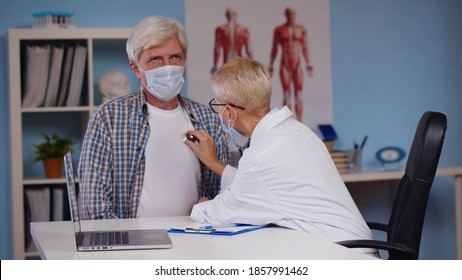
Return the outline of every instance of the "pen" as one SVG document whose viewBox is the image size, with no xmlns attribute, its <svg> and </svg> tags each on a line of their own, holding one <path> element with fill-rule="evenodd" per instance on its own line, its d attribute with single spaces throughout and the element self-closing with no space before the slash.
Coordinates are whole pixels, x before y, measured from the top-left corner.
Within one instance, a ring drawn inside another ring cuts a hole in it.
<svg viewBox="0 0 462 280">
<path fill-rule="evenodd" d="M 212 233 L 216 231 L 216 229 L 212 228 L 187 228 L 186 227 L 185 232 L 197 232 Z"/>
<path fill-rule="evenodd" d="M 204 229 L 211 229 L 230 227 L 235 227 L 240 225 L 236 224 L 226 224 L 224 225 L 215 225 L 217 226 L 211 225 L 207 225 L 199 228 Z"/>
<path fill-rule="evenodd" d="M 364 147 L 366 142 L 368 138 L 367 134 L 363 139 L 361 144 L 360 149 L 364 149 L 362 148 Z"/>
</svg>

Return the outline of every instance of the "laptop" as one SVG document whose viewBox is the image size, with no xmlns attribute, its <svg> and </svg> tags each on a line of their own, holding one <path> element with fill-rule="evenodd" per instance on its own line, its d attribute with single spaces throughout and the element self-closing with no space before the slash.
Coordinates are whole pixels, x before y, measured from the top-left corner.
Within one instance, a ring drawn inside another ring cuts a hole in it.
<svg viewBox="0 0 462 280">
<path fill-rule="evenodd" d="M 94 251 L 117 250 L 153 249 L 157 249 L 172 248 L 172 243 L 166 229 L 132 230 L 104 231 L 81 231 L 81 222 L 79 216 L 79 207 L 77 197 L 75 178 L 72 157 L 72 152 L 68 151 L 64 157 L 64 163 L 66 176 L 70 210 L 75 236 L 75 246 L 77 251 Z"/>
</svg>

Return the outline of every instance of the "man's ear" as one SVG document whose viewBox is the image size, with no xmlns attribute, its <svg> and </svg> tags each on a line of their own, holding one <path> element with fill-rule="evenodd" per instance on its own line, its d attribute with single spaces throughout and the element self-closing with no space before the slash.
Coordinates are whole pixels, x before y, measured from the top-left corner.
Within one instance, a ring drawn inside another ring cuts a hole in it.
<svg viewBox="0 0 462 280">
<path fill-rule="evenodd" d="M 139 68 L 135 62 L 134 61 L 130 61 L 129 65 L 131 69 L 135 75 L 138 79 L 139 81 L 141 77 L 141 74 Z"/>
</svg>

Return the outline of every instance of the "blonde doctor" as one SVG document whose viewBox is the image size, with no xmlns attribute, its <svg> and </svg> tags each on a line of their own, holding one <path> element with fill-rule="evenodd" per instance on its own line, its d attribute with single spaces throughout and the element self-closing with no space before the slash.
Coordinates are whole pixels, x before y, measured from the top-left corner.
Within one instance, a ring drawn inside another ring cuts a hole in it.
<svg viewBox="0 0 462 280">
<path fill-rule="evenodd" d="M 308 127 L 294 119 L 290 110 L 286 107 L 270 110 L 271 88 L 271 80 L 263 65 L 257 61 L 246 58 L 237 58 L 224 65 L 214 74 L 212 81 L 215 97 L 209 104 L 212 110 L 221 116 L 224 129 L 233 135 L 237 132 L 251 139 L 250 146 L 244 150 L 237 169 L 223 163 L 216 158 L 216 149 L 212 138 L 204 131 L 190 131 L 199 141 L 185 141 L 203 163 L 216 173 L 221 176 L 221 193 L 211 200 L 196 204 L 190 215 L 195 221 L 215 224 L 244 223 L 257 225 L 272 224 L 302 231 L 332 241 L 372 238 L 372 234 L 349 193 L 334 164 L 323 142 Z"/>
</svg>

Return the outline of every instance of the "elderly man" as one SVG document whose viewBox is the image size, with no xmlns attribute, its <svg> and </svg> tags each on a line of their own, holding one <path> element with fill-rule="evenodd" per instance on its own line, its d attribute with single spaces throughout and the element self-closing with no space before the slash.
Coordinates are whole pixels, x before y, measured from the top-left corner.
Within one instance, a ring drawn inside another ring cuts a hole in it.
<svg viewBox="0 0 462 280">
<path fill-rule="evenodd" d="M 140 82 L 140 87 L 138 91 L 113 100 L 98 107 L 90 119 L 82 148 L 79 167 L 81 208 L 83 219 L 122 218 L 189 215 L 192 207 L 202 197 L 213 198 L 219 191 L 219 177 L 199 161 L 192 151 L 182 143 L 182 133 L 187 130 L 203 130 L 209 133 L 217 144 L 218 159 L 224 163 L 228 163 L 228 146 L 218 117 L 206 106 L 179 95 L 184 81 L 184 71 L 188 47 L 186 35 L 183 27 L 177 21 L 157 16 L 153 16 L 144 19 L 135 26 L 128 39 L 126 46 L 130 67 Z"/>
</svg>

